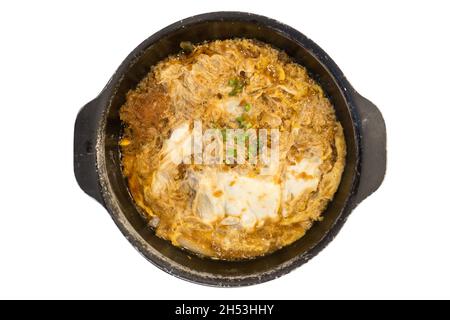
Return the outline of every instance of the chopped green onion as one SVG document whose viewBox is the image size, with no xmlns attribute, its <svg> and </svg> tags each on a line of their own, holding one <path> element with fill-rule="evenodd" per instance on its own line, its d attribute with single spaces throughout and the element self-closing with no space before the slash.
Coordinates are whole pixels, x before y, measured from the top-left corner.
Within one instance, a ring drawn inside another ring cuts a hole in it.
<svg viewBox="0 0 450 320">
<path fill-rule="evenodd" d="M 251 106 L 248 102 L 244 107 L 244 110 L 247 112 L 249 112 L 251 108 Z"/>
<path fill-rule="evenodd" d="M 240 124 L 238 125 L 242 128 L 244 128 L 248 129 L 252 127 L 252 124 L 248 122 L 244 119 L 244 116 L 240 116 L 236 118 L 236 121 Z"/>
<path fill-rule="evenodd" d="M 228 83 L 229 86 L 233 87 L 237 85 L 238 81 L 238 80 L 234 78 L 235 79 L 230 79 Z"/>
<path fill-rule="evenodd" d="M 194 49 L 194 47 L 191 42 L 187 41 L 182 41 L 181 43 L 180 41 L 180 46 L 183 51 L 187 53 L 191 53 Z"/>
<path fill-rule="evenodd" d="M 239 93 L 241 93 L 245 84 L 243 80 L 236 78 L 234 78 L 229 80 L 228 85 L 233 88 L 232 89 L 229 93 L 230 96 L 234 96 L 238 94 Z"/>
<path fill-rule="evenodd" d="M 227 154 L 228 156 L 232 156 L 236 157 L 237 155 L 237 150 L 233 148 L 229 149 L 227 149 Z"/>
<path fill-rule="evenodd" d="M 221 133 L 224 140 L 226 141 L 226 129 L 221 129 Z"/>
</svg>

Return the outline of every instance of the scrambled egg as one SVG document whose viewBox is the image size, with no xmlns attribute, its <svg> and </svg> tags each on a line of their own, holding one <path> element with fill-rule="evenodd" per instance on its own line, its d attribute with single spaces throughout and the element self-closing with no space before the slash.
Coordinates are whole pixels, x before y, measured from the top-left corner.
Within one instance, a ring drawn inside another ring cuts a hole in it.
<svg viewBox="0 0 450 320">
<path fill-rule="evenodd" d="M 318 220 L 337 190 L 345 164 L 345 142 L 342 127 L 336 119 L 333 107 L 320 88 L 308 75 L 305 69 L 294 62 L 282 52 L 255 40 L 235 39 L 205 43 L 193 47 L 193 51 L 166 58 L 157 64 L 135 90 L 130 91 L 120 113 L 125 129 L 120 145 L 122 152 L 123 172 L 134 200 L 158 235 L 179 246 L 204 256 L 229 260 L 250 258 L 270 253 L 299 239 Z M 223 133 L 225 129 L 257 130 L 264 129 L 279 131 L 280 161 L 272 163 L 268 171 L 260 161 L 235 164 L 221 163 L 213 165 L 196 164 L 193 157 L 202 156 L 194 146 L 193 122 L 201 119 L 204 129 L 215 129 Z"/>
</svg>

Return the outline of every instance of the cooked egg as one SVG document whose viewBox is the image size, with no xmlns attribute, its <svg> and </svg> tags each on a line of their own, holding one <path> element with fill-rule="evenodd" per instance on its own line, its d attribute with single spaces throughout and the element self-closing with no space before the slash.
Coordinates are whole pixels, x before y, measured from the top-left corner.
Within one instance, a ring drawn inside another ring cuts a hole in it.
<svg viewBox="0 0 450 320">
<path fill-rule="evenodd" d="M 169 139 L 165 143 L 163 148 L 162 153 L 166 161 L 169 160 L 174 164 L 180 164 L 185 159 L 189 158 L 192 153 L 192 134 L 187 121 L 180 126 L 174 129 Z"/>
<path fill-rule="evenodd" d="M 188 159 L 192 153 L 192 133 L 188 122 L 184 122 L 179 126 L 175 128 L 169 138 L 164 142 L 163 147 L 160 153 L 160 164 L 157 170 L 153 173 L 153 177 L 151 187 L 153 193 L 158 195 L 166 191 L 168 185 L 171 181 L 176 173 L 177 165 Z"/>
<path fill-rule="evenodd" d="M 263 176 L 250 177 L 231 170 L 224 172 L 217 168 L 209 168 L 199 172 L 190 172 L 191 187 L 196 193 L 193 203 L 193 210 L 204 222 L 209 224 L 219 221 L 225 225 L 239 224 L 248 229 L 264 224 L 264 220 L 268 218 L 276 219 L 281 208 L 284 215 L 287 213 L 286 206 L 290 202 L 307 192 L 312 192 L 317 189 L 321 173 L 319 167 L 322 161 L 318 156 L 309 158 L 304 158 L 296 164 L 287 167 L 282 184 L 276 183 L 274 178 L 278 173 L 278 162 Z M 192 152 L 192 130 L 186 121 L 173 130 L 172 134 L 165 142 L 161 153 L 162 157 L 161 165 L 153 176 L 152 189 L 154 193 L 159 194 L 164 191 L 175 175 L 177 165 L 191 156 Z"/>
<path fill-rule="evenodd" d="M 222 220 L 222 224 L 232 224 L 239 223 L 245 228 L 250 229 L 258 225 L 263 224 L 266 218 L 277 218 L 281 199 L 280 186 L 266 177 L 252 177 L 244 176 L 232 171 L 224 172 L 214 169 L 199 174 L 197 188 L 197 193 L 194 202 L 194 212 L 204 221 L 208 223 Z"/>
<path fill-rule="evenodd" d="M 235 118 L 241 115 L 242 115 L 244 109 L 240 106 L 241 100 L 240 98 L 233 97 L 229 97 L 227 98 L 219 101 L 217 105 L 220 111 L 224 112 Z"/>
<path fill-rule="evenodd" d="M 283 201 L 290 201 L 306 192 L 311 192 L 316 190 L 318 186 L 320 179 L 321 172 L 319 168 L 322 162 L 320 158 L 317 157 L 305 158 L 299 162 L 294 165 L 291 165 L 287 167 L 283 192 Z"/>
<path fill-rule="evenodd" d="M 154 228 L 156 235 L 169 241 L 173 244 L 204 256 L 229 260 L 252 258 L 266 254 L 292 243 L 301 237 L 322 214 L 326 205 L 332 198 L 338 187 L 345 164 L 346 147 L 342 128 L 337 119 L 332 105 L 321 88 L 308 74 L 307 70 L 293 61 L 284 53 L 262 42 L 246 39 L 229 39 L 193 45 L 193 50 L 165 58 L 153 66 L 147 76 L 127 94 L 126 101 L 120 110 L 120 117 L 124 125 L 124 132 L 119 143 L 122 153 L 123 172 L 134 200 L 139 208 L 148 216 L 148 224 Z M 232 139 L 238 144 L 233 147 L 229 146 Z M 239 127 L 241 132 L 228 132 Z"/>
</svg>

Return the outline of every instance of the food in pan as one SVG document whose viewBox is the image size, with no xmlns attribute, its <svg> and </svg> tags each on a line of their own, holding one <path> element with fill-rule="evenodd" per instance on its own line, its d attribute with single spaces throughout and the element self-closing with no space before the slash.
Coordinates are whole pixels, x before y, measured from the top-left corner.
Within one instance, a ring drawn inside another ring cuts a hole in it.
<svg viewBox="0 0 450 320">
<path fill-rule="evenodd" d="M 125 128 L 120 142 L 123 172 L 131 194 L 138 207 L 158 235 L 178 246 L 207 257 L 228 260 L 248 259 L 267 254 L 290 244 L 302 237 L 315 221 L 320 220 L 323 212 L 337 190 L 345 164 L 346 146 L 342 128 L 336 117 L 333 107 L 321 88 L 308 74 L 305 68 L 293 62 L 285 53 L 259 41 L 247 39 L 229 39 L 194 45 L 188 42 L 181 42 L 182 51 L 157 63 L 135 89 L 129 92 L 119 114 Z"/>
</svg>

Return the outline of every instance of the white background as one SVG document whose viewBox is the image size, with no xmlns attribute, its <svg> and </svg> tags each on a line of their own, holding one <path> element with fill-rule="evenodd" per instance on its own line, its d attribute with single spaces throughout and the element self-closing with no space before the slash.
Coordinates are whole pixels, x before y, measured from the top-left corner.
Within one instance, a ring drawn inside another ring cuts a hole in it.
<svg viewBox="0 0 450 320">
<path fill-rule="evenodd" d="M 142 2 L 88 1 L 13 1 L 0 3 L 0 86 L 1 90 L 0 137 L 0 298 L 210 298 L 214 299 L 271 298 L 311 299 L 316 298 L 450 298 L 450 211 L 449 207 L 450 123 L 450 85 L 449 4 L 445 1 L 282 1 L 147 1 Z M 311 262 L 281 278 L 258 286 L 230 289 L 209 288 L 183 281 L 164 273 L 149 263 L 129 245 L 103 208 L 79 189 L 73 176 L 73 126 L 78 110 L 98 94 L 125 56 L 151 34 L 171 23 L 195 14 L 221 10 L 247 11 L 266 15 L 291 25 L 318 43 L 337 63 L 357 90 L 376 104 L 384 115 L 388 130 L 388 171 L 382 187 L 355 210 L 337 238 Z"/>
</svg>

